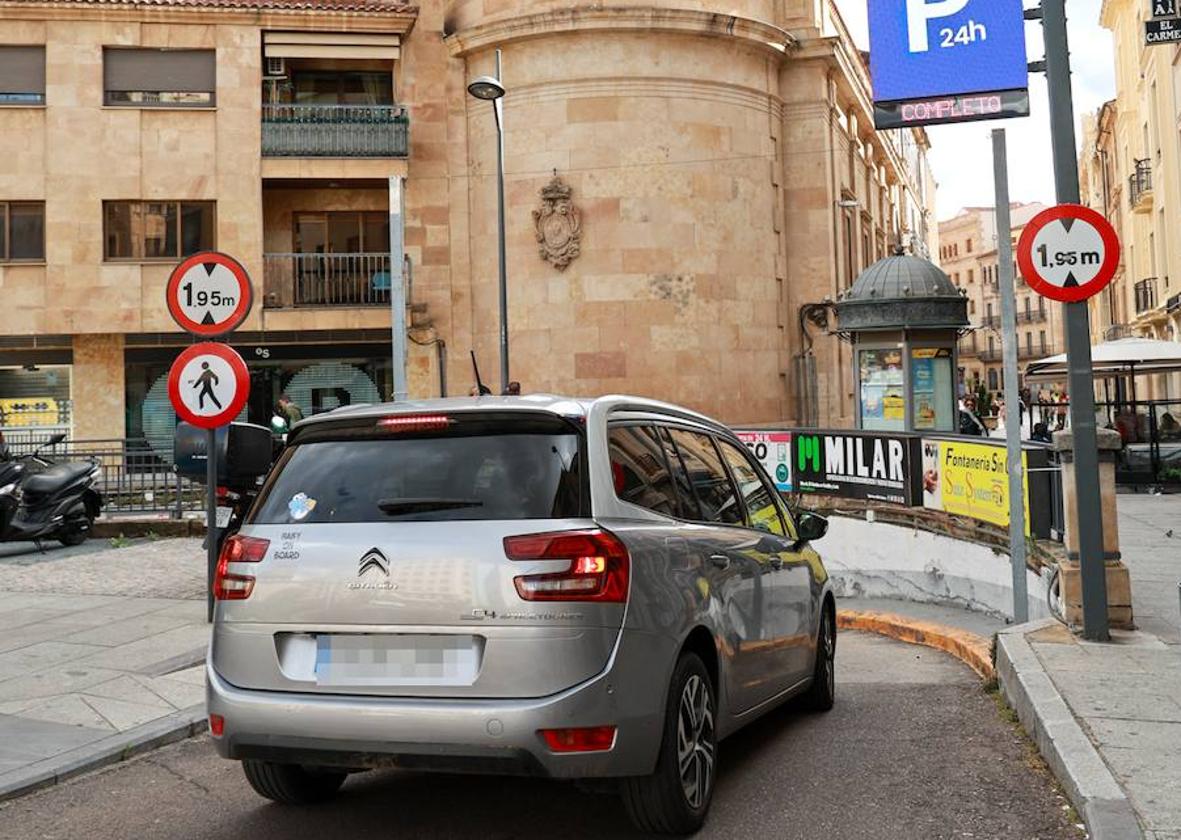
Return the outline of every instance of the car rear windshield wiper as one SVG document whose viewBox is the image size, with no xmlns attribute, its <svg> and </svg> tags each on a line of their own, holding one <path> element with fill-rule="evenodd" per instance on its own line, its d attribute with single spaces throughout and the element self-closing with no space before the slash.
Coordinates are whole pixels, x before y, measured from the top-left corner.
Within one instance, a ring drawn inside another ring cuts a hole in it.
<svg viewBox="0 0 1181 840">
<path fill-rule="evenodd" d="M 397 499 L 383 499 L 378 502 L 378 507 L 382 512 L 392 515 L 457 509 L 483 506 L 483 501 L 472 499 L 427 498 L 399 498 Z"/>
</svg>

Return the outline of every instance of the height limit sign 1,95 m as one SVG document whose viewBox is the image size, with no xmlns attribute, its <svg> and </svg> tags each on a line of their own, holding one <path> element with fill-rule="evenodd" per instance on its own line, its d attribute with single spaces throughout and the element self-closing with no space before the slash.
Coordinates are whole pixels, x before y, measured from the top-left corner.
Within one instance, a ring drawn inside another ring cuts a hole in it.
<svg viewBox="0 0 1181 840">
<path fill-rule="evenodd" d="M 1062 302 L 1083 301 L 1098 293 L 1112 281 L 1119 262 L 1119 244 L 1117 235 L 1109 222 L 1099 213 L 1089 208 L 1074 204 L 1062 204 L 1040 212 L 1027 224 L 1018 243 L 1017 256 L 1022 275 L 1032 290 L 1043 296 Z"/>
<path fill-rule="evenodd" d="M 206 251 L 189 256 L 172 271 L 166 290 L 167 304 L 171 315 L 182 329 L 200 336 L 216 336 L 233 330 L 248 316 L 252 302 L 251 284 L 245 268 L 234 258 L 219 252 Z"/>
</svg>

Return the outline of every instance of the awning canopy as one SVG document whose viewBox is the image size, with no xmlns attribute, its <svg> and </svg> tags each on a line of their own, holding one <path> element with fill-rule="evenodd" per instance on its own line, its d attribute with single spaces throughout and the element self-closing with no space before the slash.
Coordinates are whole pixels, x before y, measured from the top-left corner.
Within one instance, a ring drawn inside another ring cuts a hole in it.
<svg viewBox="0 0 1181 840">
<path fill-rule="evenodd" d="M 1092 367 L 1095 378 L 1104 378 L 1165 373 L 1181 371 L 1181 342 L 1175 342 L 1144 338 L 1125 338 L 1092 346 Z M 1025 380 L 1062 380 L 1068 375 L 1066 353 L 1029 363 L 1025 369 Z"/>
</svg>

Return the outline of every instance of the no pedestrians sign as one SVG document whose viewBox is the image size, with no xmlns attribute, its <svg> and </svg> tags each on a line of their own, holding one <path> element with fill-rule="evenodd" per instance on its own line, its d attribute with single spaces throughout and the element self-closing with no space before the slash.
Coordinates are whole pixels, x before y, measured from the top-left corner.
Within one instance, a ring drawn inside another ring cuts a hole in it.
<svg viewBox="0 0 1181 840">
<path fill-rule="evenodd" d="M 227 345 L 211 342 L 204 342 L 189 347 L 180 354 L 173 364 L 168 377 L 168 391 L 171 402 L 178 416 L 183 420 L 201 428 L 214 429 L 232 422 L 245 406 L 248 398 L 250 381 L 247 366 L 239 354 Z"/>
</svg>

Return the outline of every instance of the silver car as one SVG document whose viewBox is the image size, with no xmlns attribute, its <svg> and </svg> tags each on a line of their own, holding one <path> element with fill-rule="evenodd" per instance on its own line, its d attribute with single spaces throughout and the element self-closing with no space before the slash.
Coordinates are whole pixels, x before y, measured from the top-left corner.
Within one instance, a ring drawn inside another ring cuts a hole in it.
<svg viewBox="0 0 1181 840">
<path fill-rule="evenodd" d="M 220 756 L 242 761 L 249 782 L 263 797 L 289 804 L 331 798 L 350 772 L 390 766 L 460 772 L 531 774 L 564 779 L 613 778 L 636 825 L 647 831 L 688 834 L 703 825 L 715 786 L 718 741 L 795 695 L 813 710 L 832 708 L 836 626 L 833 598 L 824 565 L 809 543 L 826 533 L 825 519 L 789 510 L 758 463 L 728 428 L 695 412 L 650 400 L 618 396 L 589 400 L 535 396 L 466 398 L 339 409 L 299 424 L 239 533 L 228 540 L 215 573 L 216 617 L 207 669 L 210 728 Z"/>
</svg>

